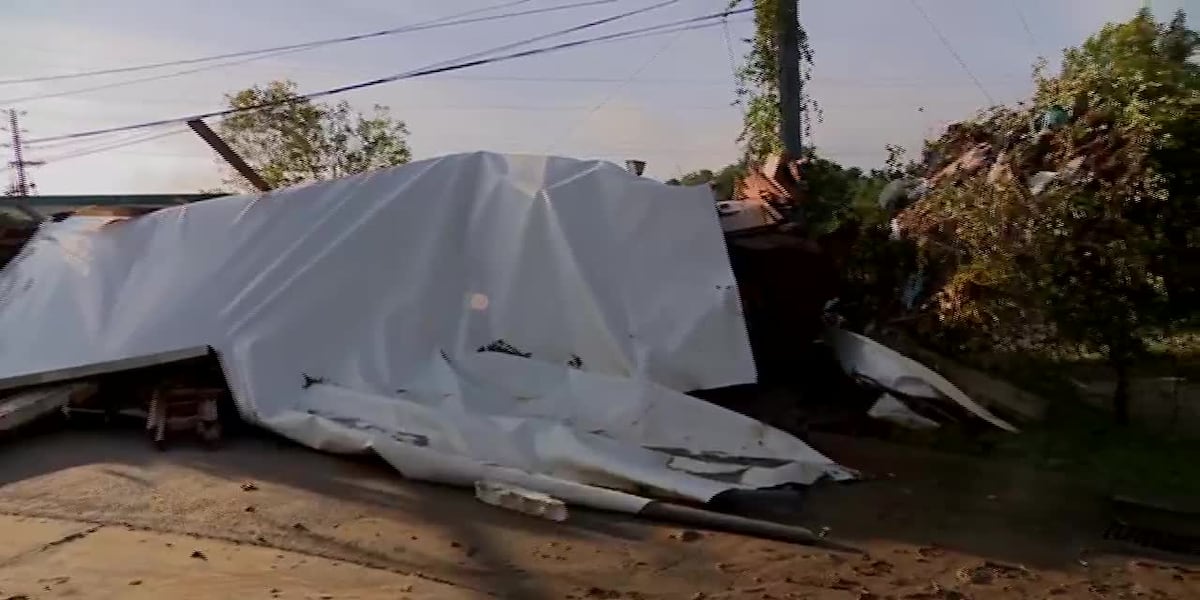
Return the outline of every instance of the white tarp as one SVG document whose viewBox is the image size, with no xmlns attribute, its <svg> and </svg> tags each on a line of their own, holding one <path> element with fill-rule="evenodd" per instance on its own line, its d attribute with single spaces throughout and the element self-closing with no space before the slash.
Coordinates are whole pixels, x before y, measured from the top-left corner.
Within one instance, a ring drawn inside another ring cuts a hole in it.
<svg viewBox="0 0 1200 600">
<path fill-rule="evenodd" d="M 569 497 L 579 483 L 705 501 L 723 490 L 847 476 L 846 472 L 796 438 L 679 392 L 754 381 L 755 373 L 736 289 L 710 193 L 702 188 L 671 187 L 631 175 L 611 163 L 476 153 L 429 160 L 370 174 L 259 195 L 218 198 L 127 220 L 79 217 L 46 226 L 0 278 L 0 378 L 208 344 L 217 350 L 236 402 L 245 416 L 311 447 L 341 452 L 375 450 L 408 476 L 469 485 L 484 476 Z"/>
</svg>

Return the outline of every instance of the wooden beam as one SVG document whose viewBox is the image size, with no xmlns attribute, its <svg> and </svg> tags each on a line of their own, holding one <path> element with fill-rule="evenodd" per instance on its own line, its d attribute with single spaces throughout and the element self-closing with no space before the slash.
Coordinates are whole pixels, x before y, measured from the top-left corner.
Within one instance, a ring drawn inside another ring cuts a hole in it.
<svg viewBox="0 0 1200 600">
<path fill-rule="evenodd" d="M 200 119 L 186 121 L 190 128 L 212 148 L 232 167 L 256 188 L 260 191 L 269 191 L 271 187 L 244 159 Z"/>
</svg>

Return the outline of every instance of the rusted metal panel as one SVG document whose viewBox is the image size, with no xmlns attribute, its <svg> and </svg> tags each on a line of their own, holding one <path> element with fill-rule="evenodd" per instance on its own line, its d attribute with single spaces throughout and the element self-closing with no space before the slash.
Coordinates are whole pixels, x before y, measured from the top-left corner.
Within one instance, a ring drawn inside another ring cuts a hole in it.
<svg viewBox="0 0 1200 600">
<path fill-rule="evenodd" d="M 802 202 L 804 198 L 803 181 L 803 173 L 804 159 L 792 160 L 782 155 L 772 155 L 766 159 L 760 167 L 752 169 L 741 179 L 735 196 L 740 199 L 761 201 L 777 205 L 790 205 Z"/>
</svg>

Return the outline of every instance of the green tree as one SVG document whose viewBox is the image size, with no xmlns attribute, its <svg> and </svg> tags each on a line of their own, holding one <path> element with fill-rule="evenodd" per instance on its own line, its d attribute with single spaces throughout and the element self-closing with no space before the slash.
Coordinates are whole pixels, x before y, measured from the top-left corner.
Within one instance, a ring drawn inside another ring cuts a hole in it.
<svg viewBox="0 0 1200 600">
<path fill-rule="evenodd" d="M 954 154 L 985 139 L 1000 153 L 994 167 L 942 184 L 900 216 L 903 228 L 917 239 L 925 260 L 943 273 L 935 305 L 938 326 L 950 325 L 959 332 L 984 332 L 986 342 L 1018 349 L 1064 343 L 1104 354 L 1117 376 L 1114 413 L 1121 423 L 1129 421 L 1128 371 L 1144 352 L 1144 339 L 1196 318 L 1200 234 L 1200 68 L 1191 59 L 1200 48 L 1200 35 L 1186 28 L 1182 13 L 1168 24 L 1158 24 L 1147 10 L 1125 23 L 1108 25 L 1081 46 L 1065 52 L 1060 75 L 1048 76 L 1039 68 L 1036 94 L 1030 107 L 993 109 L 973 122 L 960 124 L 928 147 L 933 153 Z M 1026 183 L 1038 171 L 1057 171 L 1057 182 L 1036 195 Z M 1044 127 L 1054 113 L 1069 113 L 1060 127 Z"/>
<path fill-rule="evenodd" d="M 715 174 L 709 169 L 701 169 L 701 170 L 689 172 L 682 175 L 678 178 L 669 180 L 666 183 L 670 185 L 694 186 L 709 183 L 713 181 Z"/>
<path fill-rule="evenodd" d="M 1131 22 L 1107 26 L 1079 48 L 1066 51 L 1062 76 L 1055 78 L 1040 76 L 1036 101 L 1043 106 L 1074 102 L 1078 110 L 1086 110 L 1092 114 L 1112 115 L 1133 140 L 1145 160 L 1150 185 L 1131 190 L 1134 197 L 1153 194 L 1158 196 L 1128 214 L 1142 229 L 1150 231 L 1159 255 L 1152 258 L 1173 306 L 1172 313 L 1200 303 L 1200 240 L 1196 229 L 1200 213 L 1200 125 L 1200 65 L 1194 60 L 1200 48 L 1200 34 L 1186 26 L 1186 15 L 1180 10 L 1169 23 L 1159 24 L 1145 8 Z"/>
<path fill-rule="evenodd" d="M 219 124 L 218 132 L 274 189 L 311 181 L 331 179 L 408 162 L 412 155 L 407 142 L 408 131 L 404 123 L 392 118 L 387 107 L 376 105 L 370 115 L 354 112 L 346 101 L 333 105 L 312 102 L 299 96 L 295 82 L 284 80 L 253 87 L 226 95 L 230 108 L 243 109 L 263 107 L 227 115 Z M 253 190 L 249 184 L 232 172 L 225 184 L 244 190 Z"/>
<path fill-rule="evenodd" d="M 708 184 L 712 186 L 716 201 L 732 200 L 738 181 L 746 170 L 742 164 L 736 163 L 725 167 L 715 173 L 709 169 L 703 169 L 687 173 L 679 177 L 665 182 L 670 185 L 683 185 L 690 186 Z"/>
<path fill-rule="evenodd" d="M 853 217 L 865 200 L 877 205 L 878 195 L 884 184 L 863 174 L 859 168 L 845 168 L 837 162 L 810 153 L 803 170 L 804 183 L 814 197 L 800 207 L 809 233 L 814 236 L 831 233 Z"/>
</svg>

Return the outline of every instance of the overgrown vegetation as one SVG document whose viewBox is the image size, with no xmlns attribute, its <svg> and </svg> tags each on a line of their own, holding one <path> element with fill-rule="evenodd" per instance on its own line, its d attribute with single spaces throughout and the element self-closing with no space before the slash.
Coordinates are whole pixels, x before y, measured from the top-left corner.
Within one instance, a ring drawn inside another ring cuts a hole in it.
<svg viewBox="0 0 1200 600">
<path fill-rule="evenodd" d="M 1195 444 L 1141 428 L 1111 427 L 1112 418 L 1082 405 L 1078 381 L 1115 381 L 1112 406 L 1119 422 L 1130 420 L 1130 380 L 1149 376 L 1196 377 L 1200 370 L 1200 72 L 1196 62 L 1200 34 L 1188 28 L 1182 14 L 1163 24 L 1143 10 L 1128 22 L 1108 25 L 1077 48 L 1066 50 L 1057 74 L 1040 64 L 1034 73 L 1036 92 L 1027 103 L 987 111 L 927 143 L 919 164 L 906 161 L 900 148 L 890 147 L 887 165 L 869 172 L 845 168 L 809 152 L 808 185 L 813 194 L 805 216 L 814 238 L 841 227 L 856 229 L 856 245 L 841 268 L 845 279 L 836 310 L 856 329 L 897 326 L 926 343 L 1052 400 L 1046 422 L 986 449 L 990 456 L 1040 464 L 1109 489 L 1199 493 L 1196 469 L 1176 457 L 1196 452 Z M 756 2 L 755 34 L 740 75 L 739 102 L 747 112 L 742 134 L 744 158 L 721 175 L 779 150 L 774 1 Z M 929 192 L 897 215 L 879 206 L 880 191 L 891 182 L 906 178 L 912 183 L 929 182 Z M 946 169 L 980 146 L 986 168 Z M 719 179 L 717 173 L 700 172 L 696 182 Z M 805 74 L 811 69 L 812 52 L 806 52 Z"/>
<path fill-rule="evenodd" d="M 405 163 L 411 159 L 405 123 L 392 118 L 387 107 L 376 105 L 371 115 L 354 112 L 346 101 L 333 105 L 313 102 L 298 95 L 295 82 L 284 80 L 250 88 L 226 95 L 230 109 L 262 108 L 230 114 L 219 123 L 218 132 L 272 187 L 284 187 L 305 182 L 329 179 Z M 252 187 L 232 171 L 225 184 L 246 191 L 253 191 Z"/>
<path fill-rule="evenodd" d="M 733 196 L 740 177 L 745 173 L 745 163 L 734 163 L 714 172 L 708 169 L 703 169 L 687 173 L 677 178 L 670 179 L 664 183 L 671 185 L 680 185 L 691 186 L 707 184 L 712 186 L 716 201 L 732 200 Z"/>
<path fill-rule="evenodd" d="M 743 127 L 738 139 L 743 149 L 742 160 L 715 171 L 703 168 L 666 182 L 676 185 L 712 184 L 717 200 L 732 200 L 739 180 L 751 165 L 761 164 L 769 156 L 782 152 L 780 98 L 777 78 L 779 54 L 776 12 L 779 0 L 753 0 L 755 15 L 753 36 L 745 41 L 750 48 L 737 71 L 736 103 L 744 110 Z M 887 168 L 865 172 L 855 167 L 847 168 L 818 154 L 809 147 L 806 151 L 805 184 L 811 198 L 802 209 L 801 217 L 814 237 L 826 234 L 846 223 L 865 220 L 874 223 L 879 221 L 876 199 L 890 177 Z M 811 78 L 814 56 L 805 30 L 801 26 L 798 32 L 801 81 L 807 83 Z M 813 97 L 803 93 L 799 103 L 806 134 L 811 133 L 811 123 L 820 115 L 820 106 Z M 730 9 L 746 0 L 730 0 Z M 888 147 L 894 159 L 896 149 Z"/>
<path fill-rule="evenodd" d="M 1129 420 L 1128 384 L 1131 367 L 1146 353 L 1146 340 L 1196 323 L 1200 246 L 1200 67 L 1190 59 L 1200 47 L 1200 35 L 1186 27 L 1182 13 L 1168 24 L 1157 24 L 1147 10 L 1125 24 L 1109 25 L 1078 48 L 1066 51 L 1060 75 L 1050 77 L 1039 70 L 1036 95 L 1028 106 L 991 109 L 974 120 L 954 126 L 940 139 L 928 144 L 930 192 L 901 214 L 898 220 L 906 236 L 915 241 L 934 288 L 923 311 L 925 333 L 968 351 L 982 347 L 1029 351 L 1061 346 L 1103 354 L 1117 377 L 1114 410 L 1119 422 Z M 963 157 L 975 152 L 989 168 L 978 168 Z M 1036 175 L 1051 183 L 1043 187 L 1031 182 Z"/>
</svg>

